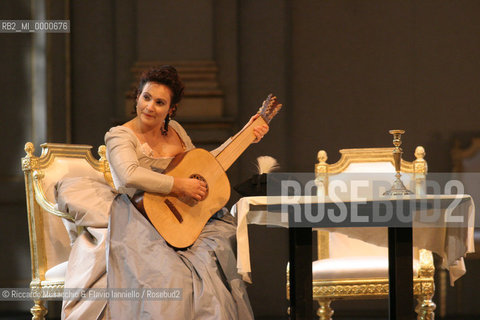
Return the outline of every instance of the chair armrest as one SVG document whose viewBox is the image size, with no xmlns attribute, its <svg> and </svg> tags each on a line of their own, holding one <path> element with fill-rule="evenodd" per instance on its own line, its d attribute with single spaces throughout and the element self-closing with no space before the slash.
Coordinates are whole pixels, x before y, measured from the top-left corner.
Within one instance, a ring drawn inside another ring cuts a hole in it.
<svg viewBox="0 0 480 320">
<path fill-rule="evenodd" d="M 63 212 L 56 209 L 55 208 L 54 204 L 47 200 L 41 184 L 39 180 L 43 179 L 43 175 L 41 172 L 35 171 L 33 174 L 32 184 L 34 189 L 36 202 L 47 212 L 54 215 L 68 220 L 74 222 L 73 217 Z"/>
</svg>

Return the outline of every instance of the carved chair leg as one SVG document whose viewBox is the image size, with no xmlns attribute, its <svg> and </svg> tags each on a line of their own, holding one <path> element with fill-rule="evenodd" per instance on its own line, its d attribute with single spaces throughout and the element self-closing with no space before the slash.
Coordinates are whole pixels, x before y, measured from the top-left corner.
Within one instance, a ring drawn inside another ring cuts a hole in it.
<svg viewBox="0 0 480 320">
<path fill-rule="evenodd" d="M 319 316 L 319 320 L 332 320 L 332 316 L 334 312 L 330 305 L 332 301 L 333 300 L 327 299 L 318 299 L 317 302 L 319 303 L 319 307 L 317 311 L 317 315 Z"/>
<path fill-rule="evenodd" d="M 32 320 L 44 320 L 45 318 L 45 316 L 48 312 L 47 308 L 45 306 L 45 302 L 42 300 L 34 300 L 34 306 L 30 309 L 32 316 L 33 314 Z"/>
<path fill-rule="evenodd" d="M 436 305 L 435 304 L 432 300 L 433 294 L 425 294 L 427 295 L 422 295 L 418 296 L 417 301 L 417 305 L 415 309 L 415 310 L 417 314 L 417 320 L 434 320 L 435 315 L 434 314 L 434 310 L 436 309 Z"/>
</svg>

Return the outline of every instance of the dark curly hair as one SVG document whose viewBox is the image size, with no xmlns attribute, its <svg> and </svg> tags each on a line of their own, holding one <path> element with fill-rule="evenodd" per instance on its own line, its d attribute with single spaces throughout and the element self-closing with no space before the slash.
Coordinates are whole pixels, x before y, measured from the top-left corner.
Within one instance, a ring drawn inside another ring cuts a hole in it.
<svg viewBox="0 0 480 320">
<path fill-rule="evenodd" d="M 176 69 L 172 66 L 168 65 L 163 65 L 165 66 L 155 67 L 143 72 L 140 78 L 138 86 L 135 93 L 135 98 L 137 98 L 142 91 L 146 83 L 151 82 L 162 84 L 166 86 L 170 89 L 172 93 L 171 102 L 170 108 L 174 108 L 173 109 L 170 116 L 172 119 L 175 115 L 178 105 L 182 98 L 184 90 L 184 86 L 180 78 Z M 133 113 L 136 113 L 136 101 L 135 103 Z"/>
</svg>

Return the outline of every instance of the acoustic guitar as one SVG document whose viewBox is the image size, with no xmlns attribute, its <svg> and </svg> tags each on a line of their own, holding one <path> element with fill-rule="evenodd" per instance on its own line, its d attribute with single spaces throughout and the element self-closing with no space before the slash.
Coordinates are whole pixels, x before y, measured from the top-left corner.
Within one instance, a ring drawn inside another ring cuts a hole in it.
<svg viewBox="0 0 480 320">
<path fill-rule="evenodd" d="M 197 148 L 178 155 L 174 158 L 163 173 L 168 175 L 181 178 L 194 178 L 205 182 L 207 186 L 207 195 L 201 202 L 188 197 L 177 197 L 145 192 L 133 199 L 134 203 L 139 210 L 143 209 L 146 215 L 154 227 L 171 246 L 178 248 L 185 248 L 193 244 L 212 215 L 225 206 L 230 197 L 230 183 L 225 172 L 255 139 L 253 128 L 268 123 L 278 112 L 282 105 L 278 103 L 276 97 L 270 94 L 257 112 L 261 115 L 251 124 L 243 128 L 216 157 L 204 149 Z"/>
</svg>

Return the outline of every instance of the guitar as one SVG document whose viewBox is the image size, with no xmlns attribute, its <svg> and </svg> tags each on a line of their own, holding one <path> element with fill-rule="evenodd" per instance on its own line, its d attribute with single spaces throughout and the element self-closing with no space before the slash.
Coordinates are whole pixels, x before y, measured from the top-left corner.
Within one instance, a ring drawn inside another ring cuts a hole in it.
<svg viewBox="0 0 480 320">
<path fill-rule="evenodd" d="M 203 200 L 197 201 L 188 197 L 181 197 L 167 196 L 155 193 L 144 192 L 132 200 L 139 211 L 143 211 L 155 228 L 170 245 L 177 248 L 185 248 L 193 244 L 212 215 L 225 206 L 230 197 L 230 183 L 225 172 L 255 139 L 253 128 L 266 124 L 277 114 L 282 105 L 278 103 L 276 97 L 270 94 L 263 103 L 258 112 L 260 116 L 248 126 L 244 127 L 216 157 L 204 149 L 197 148 L 178 155 L 174 158 L 164 172 L 165 174 L 181 178 L 194 178 L 205 182 L 207 186 L 207 195 Z"/>
</svg>

